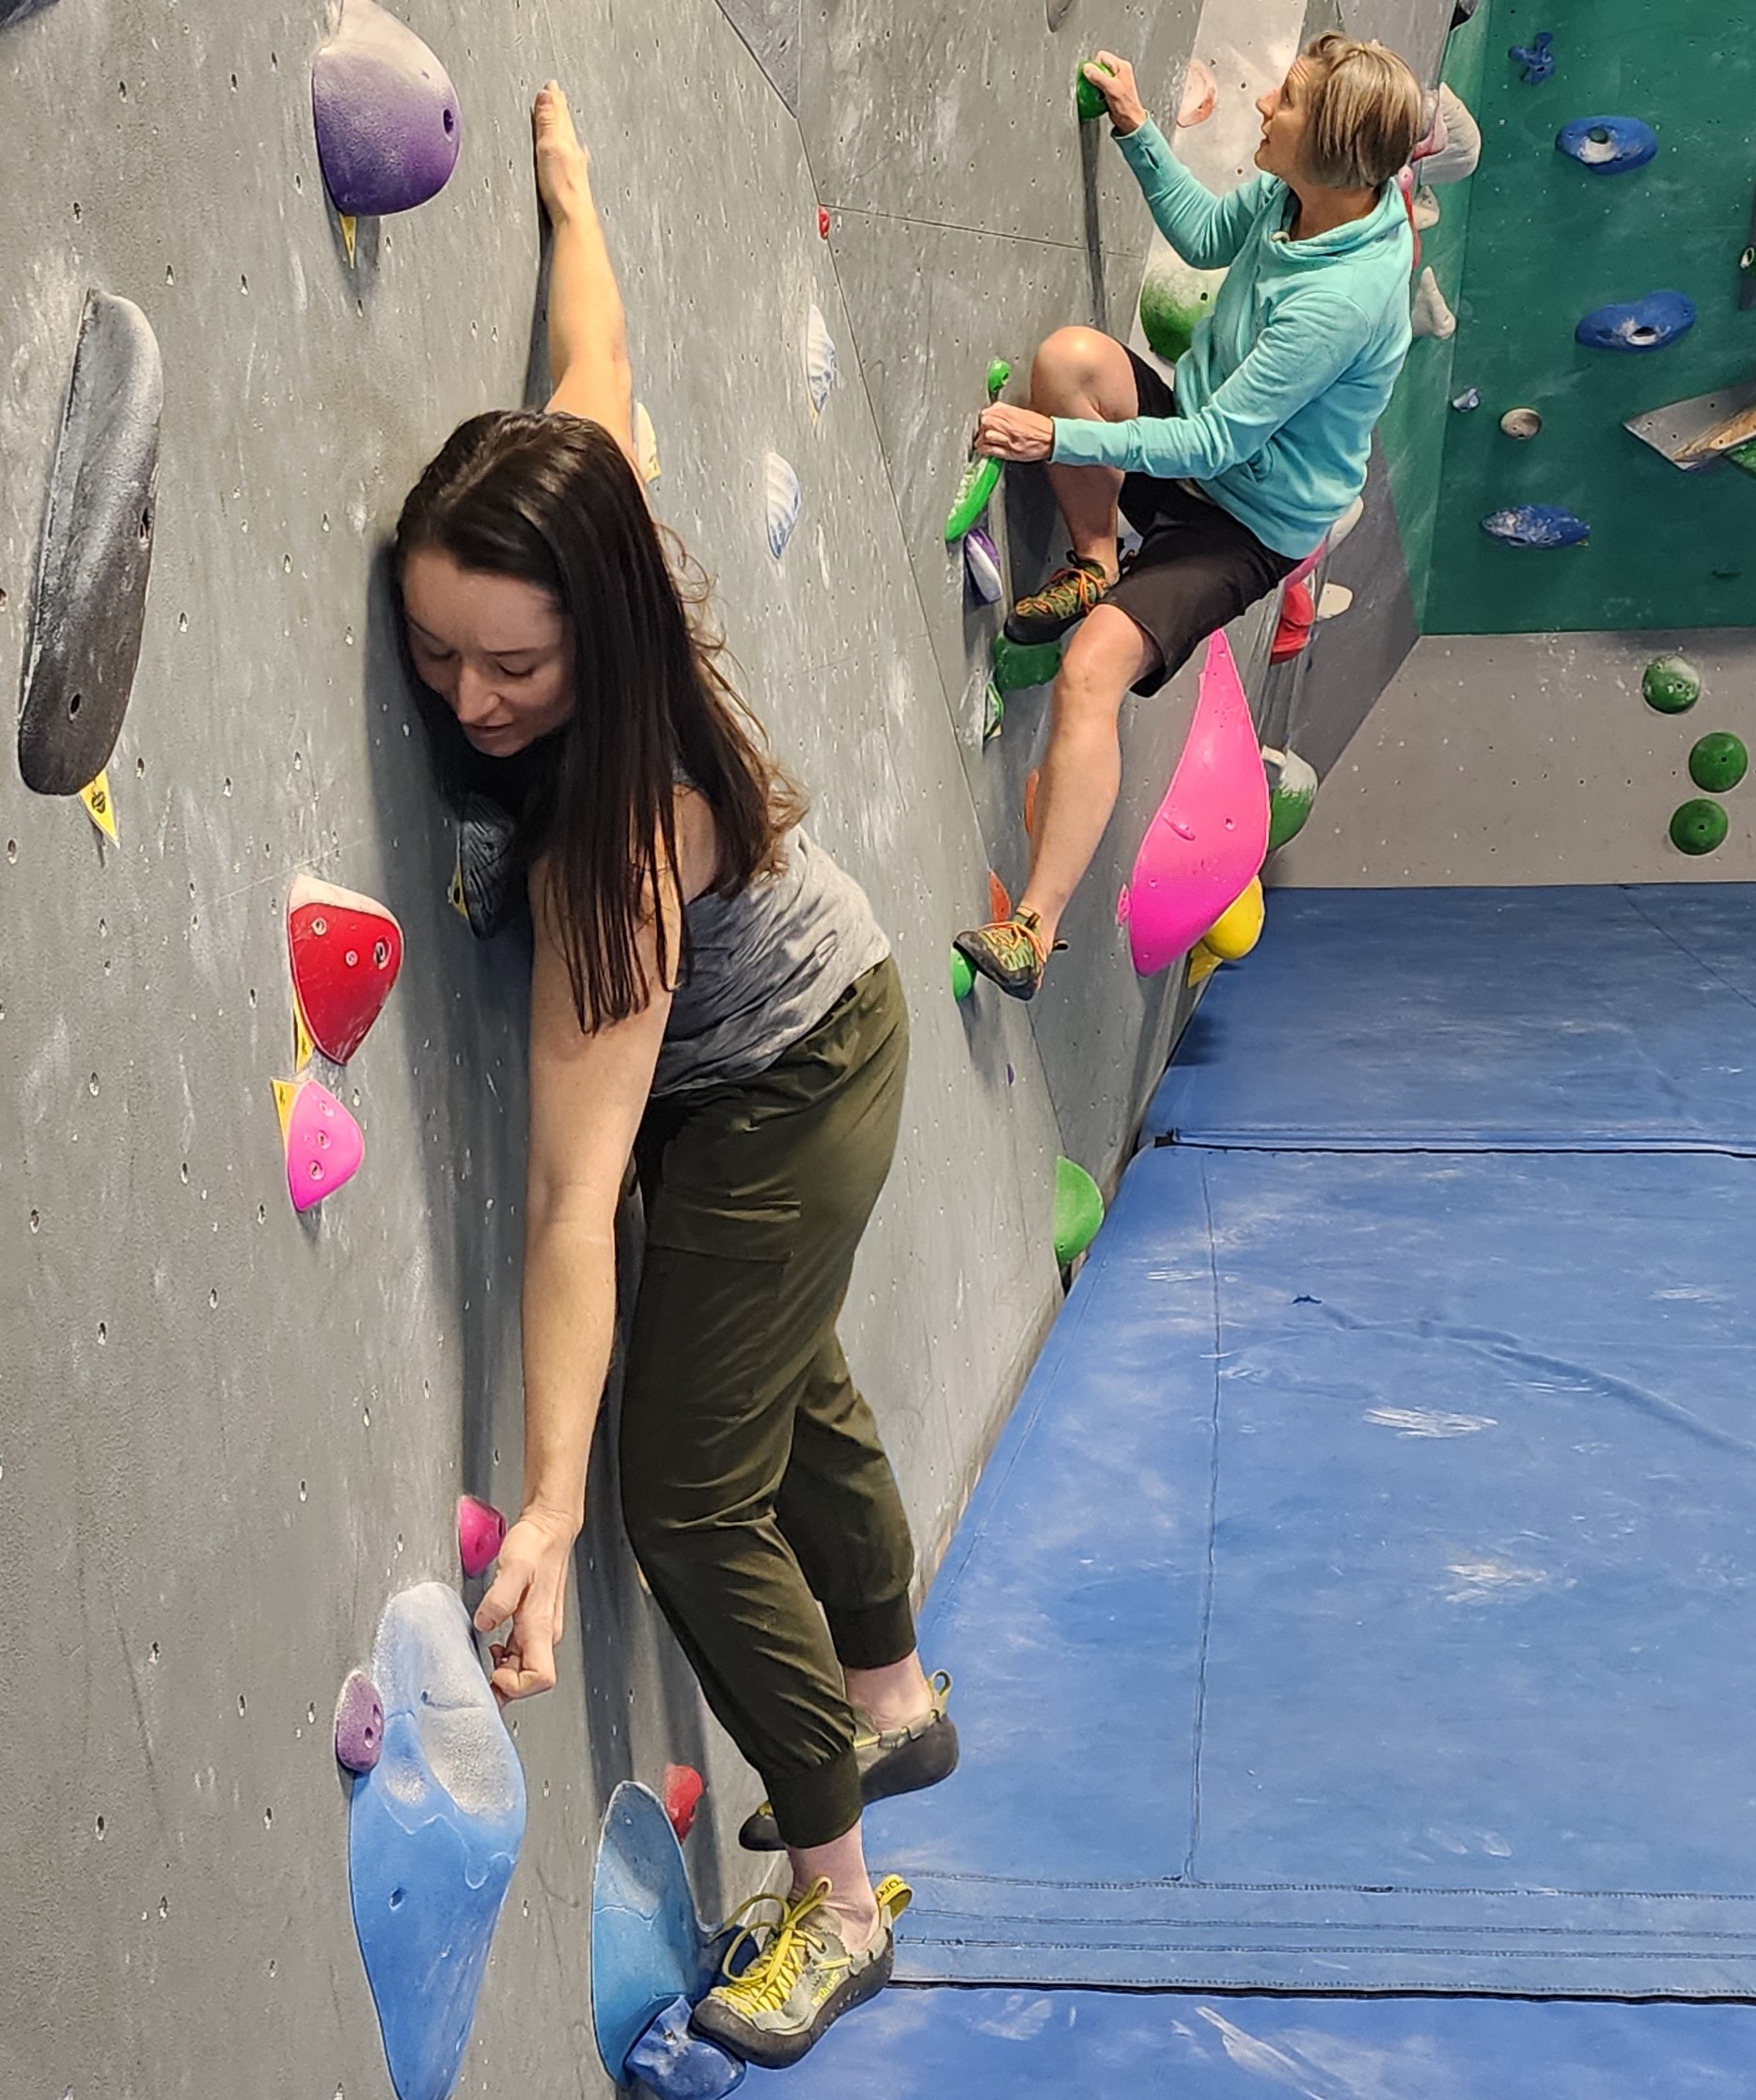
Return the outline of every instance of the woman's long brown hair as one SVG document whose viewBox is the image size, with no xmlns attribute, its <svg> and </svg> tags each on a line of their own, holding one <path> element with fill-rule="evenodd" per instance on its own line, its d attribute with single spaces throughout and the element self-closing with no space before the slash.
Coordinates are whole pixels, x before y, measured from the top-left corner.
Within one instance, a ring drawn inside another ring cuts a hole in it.
<svg viewBox="0 0 1756 2100">
<path fill-rule="evenodd" d="M 466 570 L 518 578 L 546 591 L 572 627 L 575 700 L 569 721 L 544 742 L 522 814 L 521 859 L 545 858 L 556 925 L 582 1028 L 594 1029 L 639 1011 L 651 995 L 636 945 L 645 920 L 655 916 L 660 979 L 671 981 L 676 956 L 666 914 L 655 910 L 665 870 L 678 867 L 673 795 L 679 772 L 701 793 L 713 813 L 719 854 L 713 891 L 733 896 L 772 865 L 779 838 L 802 814 L 801 797 L 769 755 L 761 732 L 721 667 L 723 643 L 704 623 L 707 584 L 677 548 L 674 568 L 628 457 L 602 425 L 566 415 L 492 411 L 463 423 L 421 475 L 404 504 L 393 543 L 396 576 L 417 549 L 436 549 Z M 463 746 L 463 734 L 447 713 L 448 735 Z"/>
</svg>

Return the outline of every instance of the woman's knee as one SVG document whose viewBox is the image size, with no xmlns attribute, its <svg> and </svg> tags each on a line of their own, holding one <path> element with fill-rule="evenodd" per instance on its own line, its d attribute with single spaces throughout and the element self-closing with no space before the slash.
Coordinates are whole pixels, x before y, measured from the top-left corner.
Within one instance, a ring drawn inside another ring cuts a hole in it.
<svg viewBox="0 0 1756 2100">
<path fill-rule="evenodd" d="M 1127 691 L 1151 668 L 1157 656 L 1156 645 L 1121 607 L 1099 605 L 1081 623 L 1065 650 L 1053 695 L 1057 713 L 1116 714 Z"/>
<path fill-rule="evenodd" d="M 1070 325 L 1058 329 L 1041 343 L 1032 365 L 1031 388 L 1033 405 L 1076 398 L 1082 404 L 1102 406 L 1105 413 L 1124 417 L 1136 412 L 1121 396 L 1124 390 L 1132 390 L 1132 370 L 1123 347 L 1098 330 L 1083 325 Z"/>
</svg>

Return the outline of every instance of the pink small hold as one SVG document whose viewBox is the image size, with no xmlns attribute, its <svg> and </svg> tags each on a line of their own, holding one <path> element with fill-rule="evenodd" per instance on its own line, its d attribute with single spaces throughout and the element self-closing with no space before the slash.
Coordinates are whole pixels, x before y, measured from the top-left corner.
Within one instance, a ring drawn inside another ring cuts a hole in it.
<svg viewBox="0 0 1756 2100">
<path fill-rule="evenodd" d="M 817 217 L 820 238 L 828 241 L 831 230 L 831 218 L 827 209 L 819 205 Z"/>
<path fill-rule="evenodd" d="M 286 1133 L 286 1162 L 290 1196 L 295 1210 L 303 1214 L 347 1183 L 357 1171 L 363 1161 L 364 1142 L 359 1126 L 347 1108 L 320 1083 L 306 1080 L 300 1086 L 288 1115 Z"/>
<path fill-rule="evenodd" d="M 473 1578 L 485 1573 L 498 1556 L 507 1532 L 506 1519 L 491 1505 L 468 1495 L 459 1498 L 457 1516 L 460 1555 L 464 1575 Z"/>
<path fill-rule="evenodd" d="M 348 1770 L 363 1774 L 375 1768 L 382 1753 L 384 1713 L 381 1696 L 370 1679 L 357 1669 L 347 1676 L 338 1698 L 335 1716 L 335 1754 L 337 1762 Z"/>
<path fill-rule="evenodd" d="M 1124 885 L 1119 894 L 1116 906 L 1115 922 L 1120 929 L 1128 925 L 1132 905 L 1131 892 L 1128 885 Z"/>
<path fill-rule="evenodd" d="M 703 1779 L 696 1769 L 687 1765 L 668 1764 L 665 1770 L 663 1794 L 666 1814 L 680 1842 L 687 1838 L 692 1828 L 698 1809 L 705 1791 Z"/>
</svg>

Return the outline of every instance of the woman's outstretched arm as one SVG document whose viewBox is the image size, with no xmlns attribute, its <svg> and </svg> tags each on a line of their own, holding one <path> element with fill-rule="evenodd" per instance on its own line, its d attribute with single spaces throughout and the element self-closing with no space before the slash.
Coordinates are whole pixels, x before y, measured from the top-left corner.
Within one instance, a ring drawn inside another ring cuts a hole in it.
<svg viewBox="0 0 1756 2100">
<path fill-rule="evenodd" d="M 1259 213 L 1268 178 L 1260 177 L 1222 196 L 1216 196 L 1176 159 L 1171 147 L 1141 102 L 1131 64 L 1105 51 L 1086 69 L 1085 76 L 1105 96 L 1117 143 L 1141 188 L 1155 224 L 1184 262 L 1201 270 L 1225 267 L 1234 259 Z"/>
<path fill-rule="evenodd" d="M 547 408 L 596 421 L 610 432 L 638 470 L 633 434 L 632 378 L 621 299 L 590 186 L 588 155 L 577 138 L 566 97 L 553 80 L 539 93 L 532 116 L 539 191 L 554 230 L 548 316 L 548 345 L 554 391 Z"/>
</svg>

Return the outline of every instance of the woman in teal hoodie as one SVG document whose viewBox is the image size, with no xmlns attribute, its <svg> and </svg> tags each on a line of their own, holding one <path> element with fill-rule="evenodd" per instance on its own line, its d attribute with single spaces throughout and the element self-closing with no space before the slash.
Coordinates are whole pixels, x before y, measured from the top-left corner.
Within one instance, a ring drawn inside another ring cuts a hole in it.
<svg viewBox="0 0 1756 2100">
<path fill-rule="evenodd" d="M 1036 993 L 1058 922 L 1105 831 L 1121 785 L 1118 717 L 1126 692 L 1154 693 L 1205 637 L 1272 589 L 1314 549 L 1364 486 L 1372 435 L 1408 348 L 1412 237 L 1397 178 L 1422 132 L 1422 93 L 1407 64 L 1388 50 L 1331 31 L 1310 42 L 1280 86 L 1262 95 L 1258 179 L 1217 197 L 1180 164 L 1139 100 L 1131 65 L 1107 52 L 1087 69 L 1159 227 L 1187 264 L 1229 273 L 1176 369 L 1174 386 L 1121 343 L 1089 327 L 1060 328 L 1041 346 L 1032 368 L 1030 406 L 991 406 L 978 426 L 977 452 L 1009 462 L 1044 462 L 1073 542 L 1067 565 L 1012 608 L 1006 633 L 1017 642 L 1046 642 L 1080 622 L 1056 682 L 1051 736 L 1036 794 L 1029 880 L 1011 917 L 958 935 L 956 945 L 975 968 L 1018 998 Z M 1118 563 L 1118 507 L 1142 537 L 1125 566 Z"/>
</svg>

